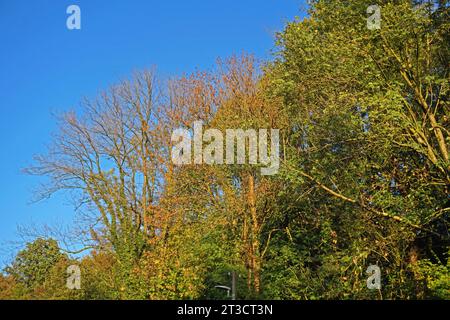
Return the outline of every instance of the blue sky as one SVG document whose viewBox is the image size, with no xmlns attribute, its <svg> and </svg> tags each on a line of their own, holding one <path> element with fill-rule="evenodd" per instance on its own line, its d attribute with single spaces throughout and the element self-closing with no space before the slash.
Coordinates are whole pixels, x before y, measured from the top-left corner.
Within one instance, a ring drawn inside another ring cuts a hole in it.
<svg viewBox="0 0 450 320">
<path fill-rule="evenodd" d="M 216 57 L 226 57 L 243 51 L 255 54 L 257 58 L 270 59 L 274 43 L 274 33 L 281 30 L 286 22 L 304 14 L 305 5 L 303 0 L 230 0 L 226 1 L 204 0 L 141 0 L 87 0 L 83 1 L 47 0 L 0 0 L 0 172 L 0 267 L 10 258 L 8 241 L 17 239 L 16 225 L 64 223 L 71 222 L 75 210 L 61 194 L 42 202 L 30 204 L 34 190 L 43 179 L 22 174 L 21 169 L 31 164 L 33 155 L 44 151 L 56 129 L 53 113 L 75 108 L 83 96 L 92 97 L 100 90 L 128 76 L 135 70 L 155 66 L 160 75 L 169 76 L 213 66 Z M 66 8 L 73 3 L 81 8 L 81 30 L 67 30 L 66 25 Z"/>
</svg>

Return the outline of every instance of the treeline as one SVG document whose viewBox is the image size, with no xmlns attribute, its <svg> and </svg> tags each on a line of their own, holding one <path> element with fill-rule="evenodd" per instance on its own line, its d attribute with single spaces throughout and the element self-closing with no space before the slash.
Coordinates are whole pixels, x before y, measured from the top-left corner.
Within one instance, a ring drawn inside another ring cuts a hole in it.
<svg viewBox="0 0 450 320">
<path fill-rule="evenodd" d="M 91 253 L 76 261 L 64 253 L 53 239 L 37 239 L 22 250 L 0 278 L 0 299 L 169 299 L 226 298 L 216 285 L 229 285 L 232 270 L 238 273 L 238 298 L 289 299 L 450 299 L 449 213 L 450 163 L 449 158 L 450 130 L 449 89 L 450 25 L 448 1 L 377 1 L 382 13 L 380 29 L 367 29 L 367 8 L 373 1 L 311 0 L 309 17 L 289 23 L 277 36 L 275 60 L 261 64 L 248 55 L 237 56 L 218 62 L 214 70 L 192 73 L 163 83 L 150 71 L 136 73 L 132 79 L 112 87 L 94 99 L 82 101 L 82 113 L 66 113 L 60 119 L 60 129 L 46 155 L 38 156 L 29 173 L 49 177 L 50 184 L 41 192 L 44 197 L 61 190 L 69 191 L 83 207 L 85 228 L 81 234 Z M 205 128 L 280 129 L 280 166 L 278 174 L 262 176 L 258 165 L 174 165 L 171 160 L 171 132 L 180 127 L 191 129 L 194 121 L 202 120 Z M 81 268 L 81 290 L 66 289 L 67 267 L 74 264 Z M 377 264 L 381 270 L 381 289 L 367 289 L 367 267 Z"/>
</svg>

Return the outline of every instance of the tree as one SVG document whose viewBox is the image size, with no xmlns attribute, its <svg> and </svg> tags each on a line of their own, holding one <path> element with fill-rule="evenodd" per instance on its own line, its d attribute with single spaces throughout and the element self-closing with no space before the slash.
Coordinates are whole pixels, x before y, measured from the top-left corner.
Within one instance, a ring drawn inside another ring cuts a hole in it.
<svg viewBox="0 0 450 320">
<path fill-rule="evenodd" d="M 14 279 L 13 276 L 8 275 L 6 276 L 2 274 L 0 274 L 0 300 L 11 300 L 17 298 L 16 289 L 16 284 Z"/>
<path fill-rule="evenodd" d="M 286 184 L 281 201 L 286 204 L 280 223 L 302 236 L 299 253 L 303 258 L 293 261 L 299 266 L 296 278 L 317 279 L 317 288 L 312 281 L 304 297 L 365 297 L 364 272 L 368 262 L 381 264 L 386 280 L 382 297 L 421 297 L 424 293 L 422 285 L 414 277 L 410 267 L 419 259 L 430 255 L 443 261 L 448 247 L 448 121 L 448 18 L 448 4 L 442 3 L 401 1 L 380 3 L 382 10 L 382 28 L 378 31 L 368 30 L 365 25 L 368 1 L 313 1 L 309 18 L 288 24 L 278 38 L 279 60 L 270 66 L 273 86 L 271 90 L 274 97 L 282 97 L 291 120 L 283 174 Z M 275 251 L 272 259 L 280 259 L 279 253 Z M 322 286 L 321 282 L 331 284 L 330 288 Z"/>
<path fill-rule="evenodd" d="M 32 291 L 43 285 L 50 274 L 53 267 L 62 260 L 67 258 L 64 254 L 62 254 L 56 241 L 52 239 L 40 239 L 40 238 L 30 243 L 27 243 L 26 248 L 19 252 L 10 266 L 6 267 L 5 271 L 9 276 L 13 277 L 16 282 L 24 287 L 26 291 Z"/>
<path fill-rule="evenodd" d="M 71 190 L 79 196 L 79 203 L 95 209 L 94 223 L 90 227 L 90 239 L 94 247 L 113 250 L 119 260 L 122 272 L 121 278 L 127 288 L 127 281 L 132 281 L 133 276 L 131 271 L 138 262 L 151 238 L 155 237 L 155 227 L 150 223 L 154 205 L 157 201 L 160 187 L 163 183 L 164 167 L 168 144 L 165 138 L 169 136 L 162 125 L 158 93 L 152 72 L 142 72 L 135 75 L 134 81 L 125 81 L 103 93 L 96 99 L 83 101 L 83 114 L 79 116 L 72 112 L 60 116 L 60 131 L 47 155 L 36 157 L 36 166 L 27 170 L 30 174 L 47 175 L 52 181 L 42 192 L 43 196 L 48 196 L 59 190 Z"/>
</svg>

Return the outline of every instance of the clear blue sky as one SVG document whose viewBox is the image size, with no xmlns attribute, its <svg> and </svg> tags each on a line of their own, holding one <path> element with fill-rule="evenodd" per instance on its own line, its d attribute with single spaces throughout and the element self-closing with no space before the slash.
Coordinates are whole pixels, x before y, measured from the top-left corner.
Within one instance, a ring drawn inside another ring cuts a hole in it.
<svg viewBox="0 0 450 320">
<path fill-rule="evenodd" d="M 9 259 L 4 242 L 17 239 L 16 225 L 23 225 L 71 221 L 74 214 L 74 208 L 60 195 L 36 204 L 30 204 L 33 189 L 42 180 L 21 174 L 21 169 L 31 163 L 34 154 L 43 152 L 56 128 L 52 113 L 76 107 L 83 96 L 92 97 L 100 90 L 130 75 L 133 70 L 156 66 L 159 73 L 165 76 L 211 67 L 217 57 L 224 57 L 244 51 L 252 53 L 259 58 L 270 59 L 274 43 L 274 33 L 282 29 L 283 25 L 297 16 L 303 16 L 305 7 L 304 0 L 145 0 L 86 0 L 82 1 L 50 0 L 0 0 L 0 178 L 0 247 L 0 267 Z M 66 25 L 66 9 L 71 3 L 81 7 L 81 30 L 67 30 Z"/>
</svg>

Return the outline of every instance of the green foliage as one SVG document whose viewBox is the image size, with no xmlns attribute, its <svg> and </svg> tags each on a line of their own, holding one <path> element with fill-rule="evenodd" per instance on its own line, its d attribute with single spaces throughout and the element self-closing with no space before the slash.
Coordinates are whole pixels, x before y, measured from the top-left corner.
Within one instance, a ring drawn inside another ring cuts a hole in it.
<svg viewBox="0 0 450 320">
<path fill-rule="evenodd" d="M 268 68 L 272 86 L 269 93 L 276 97 L 281 96 L 290 115 L 289 138 L 285 151 L 287 155 L 280 178 L 290 182 L 282 192 L 281 208 L 286 213 L 276 225 L 291 229 L 291 234 L 301 234 L 302 238 L 291 244 L 304 249 L 286 256 L 286 248 L 265 265 L 277 264 L 277 259 L 300 258 L 291 277 L 280 281 L 297 285 L 296 293 L 304 292 L 302 298 L 423 298 L 426 294 L 417 275 L 410 268 L 435 251 L 443 259 L 448 245 L 448 216 L 442 213 L 448 210 L 448 143 L 448 121 L 448 36 L 448 4 L 440 2 L 431 7 L 427 1 L 420 8 L 407 1 L 383 1 L 380 5 L 382 12 L 382 28 L 375 31 L 366 28 L 366 8 L 372 3 L 363 0 L 347 2 L 339 1 L 313 1 L 309 18 L 289 23 L 278 36 L 279 59 Z M 384 276 L 382 292 L 369 292 L 365 287 L 365 268 L 371 264 L 380 264 Z M 441 101 L 429 97 L 443 92 Z M 437 127 L 443 128 L 443 132 L 432 131 Z M 293 297 L 290 289 L 285 298 Z"/>
<path fill-rule="evenodd" d="M 52 239 L 44 239 L 38 238 L 33 242 L 27 244 L 25 249 L 21 250 L 17 255 L 15 259 L 10 266 L 5 269 L 6 273 L 11 276 L 21 285 L 27 290 L 32 290 L 44 284 L 47 278 L 51 274 L 53 266 L 66 257 L 62 254 L 56 241 Z"/>
<path fill-rule="evenodd" d="M 424 281 L 429 292 L 429 298 L 446 299 L 446 300 L 450 299 L 450 254 L 446 264 L 437 263 L 433 263 L 428 259 L 424 259 L 418 262 L 418 266 L 415 266 L 415 270 L 418 274 L 418 279 Z"/>
</svg>

